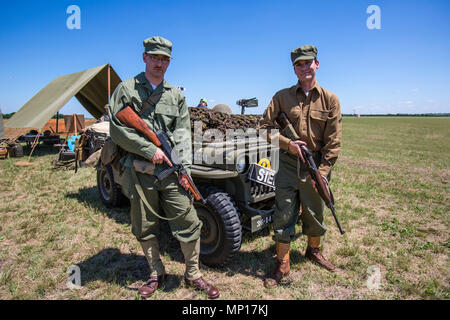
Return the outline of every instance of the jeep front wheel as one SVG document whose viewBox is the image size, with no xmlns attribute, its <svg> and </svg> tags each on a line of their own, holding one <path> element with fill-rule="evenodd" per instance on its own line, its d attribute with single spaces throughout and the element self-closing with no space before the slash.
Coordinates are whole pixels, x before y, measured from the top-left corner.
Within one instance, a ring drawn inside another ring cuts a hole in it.
<svg viewBox="0 0 450 320">
<path fill-rule="evenodd" d="M 240 250 L 242 235 L 242 229 L 239 214 L 234 203 L 228 194 L 217 188 L 213 188 L 209 187 L 208 194 L 202 193 L 206 200 L 206 205 L 198 202 L 194 204 L 198 215 L 203 224 L 201 232 L 201 245 L 200 260 L 205 264 L 211 266 L 223 266 L 232 258 L 234 254 Z M 206 188 L 201 189 L 206 190 Z"/>
</svg>

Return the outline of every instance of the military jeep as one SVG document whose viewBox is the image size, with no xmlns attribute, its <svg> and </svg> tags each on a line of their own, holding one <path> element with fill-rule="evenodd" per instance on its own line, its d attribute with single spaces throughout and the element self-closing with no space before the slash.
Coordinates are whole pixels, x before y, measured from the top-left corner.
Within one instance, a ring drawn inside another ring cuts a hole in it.
<svg viewBox="0 0 450 320">
<path fill-rule="evenodd" d="M 274 171 L 270 167 L 277 166 L 278 156 L 278 149 L 271 146 L 264 137 L 246 136 L 244 130 L 240 130 L 240 134 L 236 135 L 225 141 L 210 136 L 204 141 L 197 143 L 193 140 L 193 158 L 191 170 L 191 175 L 201 194 L 206 199 L 206 205 L 196 201 L 194 205 L 203 224 L 201 232 L 201 251 L 200 258 L 203 263 L 210 266 L 221 266 L 227 263 L 232 256 L 240 250 L 243 230 L 255 233 L 269 226 L 271 222 L 274 209 Z M 120 172 L 112 165 L 104 165 L 98 160 L 97 171 L 98 190 L 102 202 L 109 207 L 122 205 L 128 201 L 121 188 L 122 178 Z M 105 139 L 104 134 L 97 136 L 93 134 L 90 139 Z M 94 153 L 98 147 L 90 148 L 89 154 Z M 94 146 L 99 144 L 91 142 L 87 145 Z"/>
</svg>

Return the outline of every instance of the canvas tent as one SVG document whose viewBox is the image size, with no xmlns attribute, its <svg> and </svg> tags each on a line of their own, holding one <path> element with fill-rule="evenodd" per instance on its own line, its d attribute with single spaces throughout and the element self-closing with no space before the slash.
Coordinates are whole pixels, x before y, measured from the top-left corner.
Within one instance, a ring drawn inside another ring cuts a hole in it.
<svg viewBox="0 0 450 320">
<path fill-rule="evenodd" d="M 34 96 L 17 112 L 5 124 L 5 132 L 10 128 L 42 129 L 47 122 L 54 115 L 74 96 L 93 117 L 98 118 L 104 114 L 104 107 L 108 102 L 108 94 L 113 91 L 121 81 L 120 78 L 109 64 L 96 67 L 83 71 L 62 76 L 56 78 Z"/>
</svg>

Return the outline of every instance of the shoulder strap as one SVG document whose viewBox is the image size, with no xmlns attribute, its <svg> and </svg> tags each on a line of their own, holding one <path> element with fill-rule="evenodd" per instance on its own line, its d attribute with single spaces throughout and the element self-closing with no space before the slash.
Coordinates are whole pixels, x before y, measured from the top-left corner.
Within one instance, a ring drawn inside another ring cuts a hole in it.
<svg viewBox="0 0 450 320">
<path fill-rule="evenodd" d="M 155 93 L 154 91 L 153 93 L 144 103 L 143 101 L 142 107 L 139 113 L 139 115 L 141 115 L 148 110 L 148 109 L 156 104 L 162 96 L 163 91 L 162 89 Z"/>
</svg>

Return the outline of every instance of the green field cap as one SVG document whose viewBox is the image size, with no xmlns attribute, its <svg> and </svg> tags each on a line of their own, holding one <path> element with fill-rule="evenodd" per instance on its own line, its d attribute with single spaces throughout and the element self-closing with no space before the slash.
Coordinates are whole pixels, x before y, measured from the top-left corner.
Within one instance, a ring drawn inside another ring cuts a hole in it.
<svg viewBox="0 0 450 320">
<path fill-rule="evenodd" d="M 317 58 L 317 49 L 315 46 L 311 45 L 306 45 L 298 47 L 291 52 L 291 59 L 293 64 L 294 64 L 299 60 L 312 60 Z"/>
<path fill-rule="evenodd" d="M 172 44 L 169 40 L 158 36 L 153 36 L 155 37 L 151 37 L 144 40 L 143 44 L 145 48 L 145 52 L 149 54 L 158 54 L 165 55 L 171 58 Z"/>
</svg>

